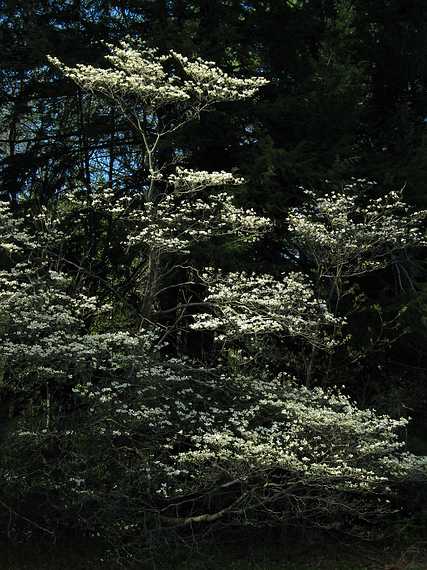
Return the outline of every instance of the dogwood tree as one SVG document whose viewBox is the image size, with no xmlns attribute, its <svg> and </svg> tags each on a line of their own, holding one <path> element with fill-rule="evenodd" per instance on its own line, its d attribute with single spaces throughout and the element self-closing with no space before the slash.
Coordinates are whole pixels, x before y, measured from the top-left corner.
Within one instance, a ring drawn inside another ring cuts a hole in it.
<svg viewBox="0 0 427 570">
<path fill-rule="evenodd" d="M 245 338 L 248 346 L 264 338 L 263 350 L 268 354 L 271 337 L 297 338 L 320 349 L 333 349 L 334 341 L 329 331 L 340 322 L 315 291 L 308 277 L 297 274 L 278 276 L 237 273 L 227 274 L 217 269 L 194 272 L 208 291 L 193 328 L 214 331 L 224 351 L 210 367 L 167 351 L 163 329 L 155 321 L 157 298 L 165 277 L 185 259 L 191 265 L 193 246 L 219 235 L 250 242 L 269 228 L 270 221 L 251 210 L 237 207 L 225 189 L 243 182 L 227 172 L 204 172 L 160 162 L 158 143 L 213 104 L 252 96 L 266 82 L 261 78 L 242 79 L 229 76 L 208 61 L 190 60 L 172 51 L 165 56 L 124 43 L 117 48 L 109 46 L 108 69 L 81 65 L 71 69 L 52 58 L 51 62 L 83 89 L 116 103 L 142 138 L 142 160 L 146 165 L 146 184 L 129 195 L 101 188 L 79 203 L 79 195 L 64 194 L 60 199 L 68 208 L 48 209 L 19 223 L 4 205 L 0 211 L 0 244 L 7 261 L 0 275 L 1 350 L 4 387 L 25 392 L 32 401 L 32 411 L 21 418 L 4 443 L 1 464 L 4 499 L 15 504 L 38 489 L 46 499 L 44 515 L 33 524 L 52 533 L 56 524 L 72 524 L 127 543 L 159 528 L 246 522 L 265 524 L 314 517 L 318 524 L 331 525 L 342 513 L 351 513 L 354 519 L 368 519 L 388 511 L 393 484 L 417 466 L 415 459 L 404 452 L 397 433 L 407 422 L 363 410 L 339 391 L 303 388 L 298 380 L 275 370 L 229 366 L 227 349 Z M 116 295 L 108 301 L 85 290 L 58 247 L 69 238 L 63 222 L 71 208 L 81 213 L 74 218 L 77 227 L 89 212 L 107 213 L 122 233 L 122 246 L 142 262 L 139 283 L 143 317 L 138 327 L 118 325 L 112 317 Z"/>
</svg>

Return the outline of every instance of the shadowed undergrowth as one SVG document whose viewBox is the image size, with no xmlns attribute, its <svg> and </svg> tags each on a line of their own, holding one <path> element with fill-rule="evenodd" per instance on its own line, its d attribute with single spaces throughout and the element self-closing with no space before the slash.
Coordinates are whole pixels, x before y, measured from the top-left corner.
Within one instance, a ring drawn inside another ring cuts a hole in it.
<svg viewBox="0 0 427 570">
<path fill-rule="evenodd" d="M 147 552 L 140 561 L 131 566 L 110 561 L 102 546 L 89 543 L 74 543 L 51 545 L 26 543 L 28 544 L 3 545 L 1 549 L 0 570 L 113 570 L 127 568 L 146 570 L 335 570 L 427 570 L 427 542 L 420 542 L 411 546 L 396 547 L 356 542 L 345 544 L 335 544 L 329 541 L 322 544 L 299 543 L 287 545 L 279 541 L 248 539 L 231 544 L 218 543 L 196 549 L 179 548 L 168 552 L 159 548 L 154 552 Z"/>
</svg>

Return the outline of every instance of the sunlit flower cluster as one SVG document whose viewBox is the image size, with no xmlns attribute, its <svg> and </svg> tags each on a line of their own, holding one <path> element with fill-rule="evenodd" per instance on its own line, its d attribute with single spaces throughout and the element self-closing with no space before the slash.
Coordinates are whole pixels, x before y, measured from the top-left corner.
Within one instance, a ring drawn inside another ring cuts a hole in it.
<svg viewBox="0 0 427 570">
<path fill-rule="evenodd" d="M 222 71 L 212 62 L 207 62 L 200 59 L 191 60 L 181 54 L 171 51 L 165 55 L 161 55 L 155 50 L 139 46 L 133 46 L 124 40 L 119 46 L 107 45 L 109 52 L 106 58 L 111 67 L 103 68 L 80 64 L 74 67 L 68 67 L 54 57 L 49 57 L 49 61 L 59 69 L 68 77 L 86 90 L 102 94 L 110 98 L 124 100 L 132 98 L 150 106 L 151 110 L 173 103 L 191 102 L 198 107 L 213 103 L 243 99 L 251 97 L 267 82 L 263 77 L 243 78 L 233 77 Z M 179 64 L 175 71 L 171 71 L 171 63 Z"/>
<path fill-rule="evenodd" d="M 197 192 L 208 187 L 238 185 L 244 183 L 244 179 L 236 177 L 231 173 L 223 171 L 219 172 L 211 172 L 188 169 L 178 167 L 175 173 L 170 175 L 167 180 L 174 188 L 177 193 Z"/>
<path fill-rule="evenodd" d="M 199 198 L 194 198 L 183 199 L 173 194 L 165 196 L 158 204 L 146 203 L 143 211 L 135 210 L 129 214 L 130 225 L 132 229 L 126 244 L 132 246 L 141 246 L 148 245 L 155 248 L 161 252 L 168 252 L 189 253 L 191 245 L 211 239 L 216 236 L 233 236 L 243 241 L 254 239 L 267 230 L 270 226 L 269 220 L 258 215 L 252 210 L 245 210 L 234 205 L 232 196 L 225 193 L 218 193 L 205 199 Z"/>
<path fill-rule="evenodd" d="M 214 308 L 212 314 L 202 313 L 195 315 L 194 329 L 215 330 L 219 340 L 238 338 L 246 335 L 253 336 L 271 334 L 281 334 L 303 338 L 312 344 L 320 347 L 329 348 L 334 344 L 322 330 L 328 325 L 337 324 L 341 321 L 329 313 L 324 302 L 316 298 L 309 282 L 301 274 L 291 273 L 282 279 L 278 279 L 270 275 L 250 275 L 243 273 L 214 273 L 205 275 L 208 285 L 208 294 L 204 300 Z"/>
<path fill-rule="evenodd" d="M 232 77 L 217 67 L 214 62 L 205 61 L 199 58 L 192 61 L 186 57 L 171 50 L 171 56 L 175 58 L 181 65 L 185 73 L 188 78 L 185 83 L 185 89 L 196 96 L 200 100 L 217 102 L 238 100 L 253 97 L 260 88 L 269 82 L 261 77 L 255 77 L 247 79 Z"/>
<path fill-rule="evenodd" d="M 366 183 L 362 181 L 348 186 L 342 191 L 316 196 L 306 191 L 307 200 L 302 207 L 291 209 L 289 216 L 289 229 L 296 244 L 312 257 L 316 264 L 326 272 L 339 268 L 342 275 L 356 275 L 386 266 L 390 261 L 394 252 L 413 246 L 421 246 L 427 244 L 420 222 L 426 218 L 427 211 L 411 211 L 397 192 L 391 192 L 377 199 L 366 197 L 361 190 Z"/>
<path fill-rule="evenodd" d="M 28 234 L 24 229 L 22 221 L 13 217 L 11 214 L 9 204 L 5 202 L 0 201 L 0 249 L 10 254 L 14 254 L 21 250 L 23 246 L 31 247 L 31 240 Z"/>
<path fill-rule="evenodd" d="M 178 499 L 185 513 L 186 500 L 193 501 L 192 516 L 201 516 L 206 506 L 203 499 L 211 488 L 225 488 L 235 486 L 228 504 L 240 506 L 232 511 L 236 518 L 252 516 L 259 517 L 267 506 L 282 498 L 296 497 L 300 509 L 313 509 L 313 503 L 303 499 L 307 488 L 320 493 L 327 488 L 331 497 L 315 507 L 320 511 L 347 509 L 347 499 L 340 495 L 343 491 L 373 493 L 385 500 L 390 491 L 388 485 L 420 467 L 418 459 L 403 452 L 398 433 L 408 422 L 379 415 L 370 410 L 361 410 L 347 397 L 336 390 L 309 389 L 299 386 L 285 375 L 275 378 L 221 374 L 219 369 L 212 375 L 183 361 L 172 359 L 168 362 L 140 363 L 137 383 L 113 383 L 105 388 L 92 385 L 80 386 L 77 390 L 81 397 L 90 400 L 98 431 L 100 418 L 105 419 L 101 429 L 102 435 L 115 438 L 127 434 L 131 441 L 144 432 L 146 453 L 141 459 L 154 495 L 164 499 L 163 509 L 174 521 L 178 511 L 169 512 L 168 502 Z M 294 516 L 292 502 L 283 511 L 270 513 L 270 518 Z M 333 497 L 339 495 L 341 505 L 337 507 Z"/>
</svg>

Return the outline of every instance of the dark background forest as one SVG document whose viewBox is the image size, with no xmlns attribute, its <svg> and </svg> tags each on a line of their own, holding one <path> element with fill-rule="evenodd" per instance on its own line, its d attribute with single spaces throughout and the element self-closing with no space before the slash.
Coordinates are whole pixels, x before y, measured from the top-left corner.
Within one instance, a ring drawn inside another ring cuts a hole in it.
<svg viewBox="0 0 427 570">
<path fill-rule="evenodd" d="M 260 264 L 266 271 L 287 269 L 293 248 L 287 249 L 287 210 L 302 203 L 302 188 L 321 192 L 331 185 L 339 188 L 355 179 L 373 180 L 379 194 L 402 189 L 405 201 L 418 209 L 427 209 L 427 1 L 408 0 L 0 0 L 0 194 L 18 212 L 36 205 L 49 205 L 63 190 L 79 186 L 89 190 L 102 178 L 112 187 L 125 189 L 137 186 L 147 173 L 136 158 L 139 142 L 134 132 L 113 107 L 98 106 L 48 64 L 47 56 L 52 54 L 70 66 L 82 62 L 99 66 L 105 51 L 102 41 L 115 44 L 126 37 L 143 39 L 150 46 L 211 60 L 227 71 L 241 76 L 263 75 L 271 82 L 256 99 L 217 107 L 176 137 L 176 147 L 191 155 L 193 167 L 205 170 L 231 170 L 248 181 L 236 196 L 240 204 L 251 207 L 274 220 L 274 231 L 262 240 L 251 254 L 240 254 L 228 249 L 211 255 L 220 255 L 231 271 Z M 349 358 L 349 350 L 338 351 L 332 363 L 331 384 L 344 385 L 361 406 L 370 406 L 395 416 L 412 417 L 407 436 L 410 451 L 423 455 L 427 454 L 427 267 L 422 251 L 407 257 L 397 255 L 390 267 L 356 281 L 361 301 L 351 320 L 352 348 L 359 354 L 357 360 Z M 96 256 L 96 238 L 87 233 L 86 271 L 102 279 L 106 269 Z M 197 333 L 187 333 L 180 350 L 192 354 L 210 349 Z M 117 271 L 125 271 L 118 260 L 111 260 Z M 291 262 L 305 268 L 303 256 Z M 164 298 L 166 309 L 175 300 Z M 318 375 L 325 364 L 320 359 Z M 4 403 L 1 414 L 9 414 Z"/>
</svg>

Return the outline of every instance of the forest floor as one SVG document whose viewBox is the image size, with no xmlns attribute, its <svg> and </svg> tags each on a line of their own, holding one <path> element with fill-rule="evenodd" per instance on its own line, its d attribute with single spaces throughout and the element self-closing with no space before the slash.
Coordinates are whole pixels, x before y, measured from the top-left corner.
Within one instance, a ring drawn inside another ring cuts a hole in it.
<svg viewBox="0 0 427 570">
<path fill-rule="evenodd" d="M 181 549 L 168 554 L 157 552 L 155 561 L 148 553 L 145 558 L 131 568 L 135 570 L 427 570 L 427 542 L 419 542 L 409 546 L 387 546 L 369 543 L 353 542 L 345 543 L 341 541 L 334 543 L 330 541 L 315 544 L 293 543 L 287 546 L 279 542 L 250 540 L 246 542 L 242 541 L 232 544 L 224 544 L 194 549 Z M 2 543 L 0 553 L 0 570 L 113 570 L 127 568 L 108 561 L 101 549 L 81 544 L 43 545 L 25 544 L 7 545 Z"/>
</svg>

